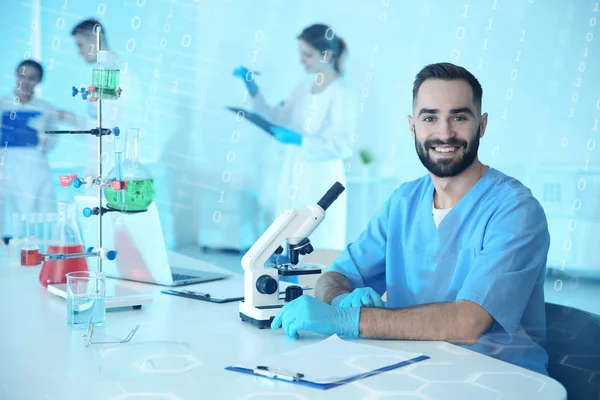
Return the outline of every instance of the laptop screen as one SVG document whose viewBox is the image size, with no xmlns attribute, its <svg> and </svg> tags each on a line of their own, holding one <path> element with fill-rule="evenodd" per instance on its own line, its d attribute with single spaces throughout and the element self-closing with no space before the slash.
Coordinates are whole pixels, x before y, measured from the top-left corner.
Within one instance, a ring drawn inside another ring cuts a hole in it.
<svg viewBox="0 0 600 400">
<path fill-rule="evenodd" d="M 152 203 L 146 212 L 138 213 L 132 213 L 108 212 L 102 218 L 102 247 L 117 251 L 117 257 L 114 261 L 102 260 L 103 270 L 107 276 L 144 282 L 170 285 L 173 281 L 159 215 L 156 205 Z M 92 247 L 97 247 L 97 230 L 98 216 L 94 215 L 88 218 L 82 214 L 85 207 L 93 208 L 98 206 L 98 199 L 93 197 L 75 196 L 77 210 L 78 222 L 85 248 Z M 92 269 L 96 269 L 96 258 L 88 259 L 88 266 Z"/>
</svg>

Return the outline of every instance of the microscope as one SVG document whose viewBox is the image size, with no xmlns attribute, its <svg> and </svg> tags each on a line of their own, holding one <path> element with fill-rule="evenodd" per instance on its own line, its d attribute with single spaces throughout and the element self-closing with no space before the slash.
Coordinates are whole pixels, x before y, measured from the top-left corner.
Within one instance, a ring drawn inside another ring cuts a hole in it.
<svg viewBox="0 0 600 400">
<path fill-rule="evenodd" d="M 239 314 L 242 321 L 248 322 L 262 329 L 269 327 L 272 321 L 286 302 L 293 300 L 302 294 L 302 289 L 298 286 L 291 286 L 286 289 L 286 298 L 281 302 L 279 298 L 279 276 L 314 274 L 321 273 L 321 268 L 295 268 L 299 261 L 299 256 L 312 253 L 313 248 L 308 237 L 319 225 L 325 217 L 325 212 L 346 188 L 337 181 L 316 204 L 310 204 L 306 208 L 285 210 L 278 217 L 242 258 L 242 266 L 244 270 L 244 298 L 239 305 Z M 273 266 L 266 266 L 267 261 L 274 255 L 279 256 L 284 250 L 281 244 L 286 241 L 290 260 L 289 265 L 275 263 Z"/>
</svg>

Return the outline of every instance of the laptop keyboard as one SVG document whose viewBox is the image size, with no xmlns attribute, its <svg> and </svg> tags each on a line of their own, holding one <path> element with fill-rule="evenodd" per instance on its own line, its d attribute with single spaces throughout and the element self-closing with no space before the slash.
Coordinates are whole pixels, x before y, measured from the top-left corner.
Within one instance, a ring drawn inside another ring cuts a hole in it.
<svg viewBox="0 0 600 400">
<path fill-rule="evenodd" d="M 181 281 L 191 279 L 196 279 L 200 277 L 196 276 L 195 276 L 177 273 L 172 273 L 173 282 L 174 281 Z"/>
</svg>

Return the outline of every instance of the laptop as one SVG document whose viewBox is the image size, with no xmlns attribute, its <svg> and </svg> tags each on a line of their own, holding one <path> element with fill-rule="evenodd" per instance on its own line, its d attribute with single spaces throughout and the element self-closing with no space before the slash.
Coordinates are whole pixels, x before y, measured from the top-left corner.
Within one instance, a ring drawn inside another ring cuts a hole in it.
<svg viewBox="0 0 600 400">
<path fill-rule="evenodd" d="M 109 212 L 102 217 L 103 242 L 101 247 L 117 251 L 117 256 L 115 260 L 102 260 L 102 270 L 108 277 L 173 287 L 223 279 L 231 275 L 205 270 L 189 269 L 184 265 L 173 265 L 169 260 L 157 207 L 153 202 L 146 212 L 130 213 Z M 75 196 L 77 221 L 82 237 L 84 248 L 97 247 L 97 229 L 98 217 L 94 215 L 88 218 L 83 215 L 83 211 L 86 207 L 93 208 L 98 206 L 97 197 Z M 89 269 L 95 269 L 97 258 L 87 258 Z M 210 264 L 197 261 L 206 265 L 208 269 L 212 268 Z M 103 198 L 103 207 L 107 203 Z"/>
</svg>

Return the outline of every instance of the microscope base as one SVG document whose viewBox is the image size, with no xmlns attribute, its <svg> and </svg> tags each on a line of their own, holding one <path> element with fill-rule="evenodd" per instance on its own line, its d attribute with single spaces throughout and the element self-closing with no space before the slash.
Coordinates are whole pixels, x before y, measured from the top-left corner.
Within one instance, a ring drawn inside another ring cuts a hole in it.
<svg viewBox="0 0 600 400">
<path fill-rule="evenodd" d="M 253 325 L 259 329 L 265 329 L 270 328 L 271 323 L 274 318 L 274 317 L 268 320 L 257 320 L 248 316 L 247 316 L 242 313 L 239 313 L 240 317 L 242 321 L 247 322 Z"/>
<path fill-rule="evenodd" d="M 242 301 L 240 301 L 240 310 L 239 315 L 242 321 L 247 322 L 251 324 L 260 329 L 270 328 L 271 323 L 282 307 L 283 307 L 284 303 L 276 305 L 268 306 L 264 306 L 264 308 L 253 307 L 248 305 Z"/>
</svg>

